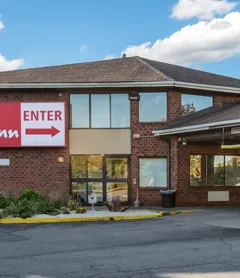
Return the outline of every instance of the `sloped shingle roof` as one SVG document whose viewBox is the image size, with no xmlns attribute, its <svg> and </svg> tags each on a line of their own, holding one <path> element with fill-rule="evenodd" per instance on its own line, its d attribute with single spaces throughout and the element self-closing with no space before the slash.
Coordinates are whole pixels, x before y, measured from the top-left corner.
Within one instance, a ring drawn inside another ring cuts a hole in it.
<svg viewBox="0 0 240 278">
<path fill-rule="evenodd" d="M 230 77 L 211 73 L 193 69 L 175 65 L 150 60 L 146 59 L 142 59 L 144 60 L 155 68 L 157 69 L 166 75 L 172 78 L 172 80 L 183 82 L 201 84 L 220 86 L 233 87 L 240 88 L 240 79 Z"/>
<path fill-rule="evenodd" d="M 223 121 L 227 121 L 240 119 L 240 102 L 234 102 L 232 103 L 227 103 L 222 105 L 224 106 L 213 106 L 196 112 L 188 115 L 186 116 L 182 116 L 173 121 L 169 121 L 169 130 L 173 129 L 174 128 L 179 128 L 204 124 L 219 122 Z"/>
<path fill-rule="evenodd" d="M 240 79 L 233 78 L 205 72 L 169 64 L 142 58 L 137 56 L 133 57 L 92 62 L 55 66 L 10 71 L 0 72 L 0 83 L 44 83 L 84 83 L 135 82 L 166 81 L 176 81 L 201 84 L 221 86 L 240 88 Z"/>
</svg>

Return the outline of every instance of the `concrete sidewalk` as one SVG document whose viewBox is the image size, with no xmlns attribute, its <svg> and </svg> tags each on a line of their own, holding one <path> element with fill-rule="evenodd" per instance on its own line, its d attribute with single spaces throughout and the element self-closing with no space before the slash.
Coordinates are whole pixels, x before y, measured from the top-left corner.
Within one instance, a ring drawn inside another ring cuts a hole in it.
<svg viewBox="0 0 240 278">
<path fill-rule="evenodd" d="M 192 210 L 186 209 L 179 210 L 176 208 L 173 210 L 166 210 L 162 211 L 158 208 L 152 209 L 154 208 L 141 208 L 137 209 L 131 208 L 124 212 L 109 212 L 106 208 L 100 207 L 96 207 L 93 212 L 91 207 L 87 207 L 87 213 L 76 213 L 75 211 L 71 211 L 70 214 L 61 214 L 54 216 L 44 214 L 25 219 L 19 218 L 8 218 L 0 219 L 0 224 L 18 224 L 41 223 L 52 223 L 75 222 L 82 222 L 97 221 L 128 220 L 151 219 L 161 217 L 167 215 L 173 215 L 183 213 L 192 212 Z"/>
<path fill-rule="evenodd" d="M 123 212 L 111 212 L 106 210 L 98 209 L 94 211 L 88 209 L 86 213 L 76 213 L 75 211 L 71 211 L 70 214 L 61 214 L 54 216 L 44 214 L 25 219 L 19 218 L 8 218 L 0 219 L 0 224 L 7 224 L 40 223 L 50 223 L 71 222 L 78 222 L 101 221 L 124 220 L 129 220 L 148 219 L 160 217 L 164 215 L 164 213 L 156 211 L 143 209 L 139 210 L 130 210 Z"/>
</svg>

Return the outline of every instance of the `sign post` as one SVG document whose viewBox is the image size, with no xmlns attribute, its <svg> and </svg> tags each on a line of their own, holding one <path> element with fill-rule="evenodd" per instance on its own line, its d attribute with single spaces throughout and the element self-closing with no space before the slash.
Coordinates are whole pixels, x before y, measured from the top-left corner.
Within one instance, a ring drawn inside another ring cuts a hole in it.
<svg viewBox="0 0 240 278">
<path fill-rule="evenodd" d="M 92 210 L 94 213 L 94 204 L 97 203 L 97 195 L 96 194 L 92 194 L 88 196 L 88 201 L 91 205 L 92 203 Z"/>
</svg>

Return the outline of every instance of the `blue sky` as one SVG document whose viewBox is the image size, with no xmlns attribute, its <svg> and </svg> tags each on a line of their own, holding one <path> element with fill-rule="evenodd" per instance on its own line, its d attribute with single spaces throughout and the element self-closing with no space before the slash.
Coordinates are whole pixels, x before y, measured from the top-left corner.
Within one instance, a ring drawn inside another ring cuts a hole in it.
<svg viewBox="0 0 240 278">
<path fill-rule="evenodd" d="M 109 57 L 120 57 L 122 52 L 126 52 L 128 56 L 137 55 L 149 58 L 182 65 L 236 77 L 240 78 L 240 1 L 214 0 L 118 0 L 57 0 L 43 0 L 39 1 L 23 0 L 19 1 L 13 0 L 0 0 L 0 70 L 34 67 L 99 60 Z"/>
</svg>

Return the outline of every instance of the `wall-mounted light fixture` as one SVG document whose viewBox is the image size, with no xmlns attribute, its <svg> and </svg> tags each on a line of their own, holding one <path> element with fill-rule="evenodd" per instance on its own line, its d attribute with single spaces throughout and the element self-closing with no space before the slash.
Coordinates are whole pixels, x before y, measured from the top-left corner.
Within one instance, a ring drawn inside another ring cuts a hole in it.
<svg viewBox="0 0 240 278">
<path fill-rule="evenodd" d="M 182 145 L 187 145 L 187 142 L 185 138 L 183 138 L 182 141 Z"/>
<path fill-rule="evenodd" d="M 140 100 L 140 96 L 138 92 L 132 91 L 133 92 L 129 93 L 129 100 L 135 100 L 139 101 Z"/>
<path fill-rule="evenodd" d="M 64 161 L 64 157 L 60 156 L 57 158 L 57 162 L 59 163 L 63 163 Z"/>
</svg>

